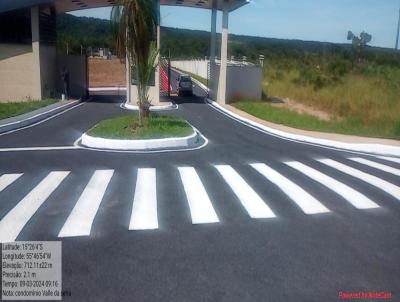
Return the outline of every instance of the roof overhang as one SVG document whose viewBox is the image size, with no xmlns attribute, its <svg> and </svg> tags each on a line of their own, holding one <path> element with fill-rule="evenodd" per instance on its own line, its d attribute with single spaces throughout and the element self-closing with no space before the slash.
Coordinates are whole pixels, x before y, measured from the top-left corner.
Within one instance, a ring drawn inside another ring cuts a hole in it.
<svg viewBox="0 0 400 302">
<path fill-rule="evenodd" d="M 57 13 L 62 13 L 86 9 L 102 7 L 113 6 L 117 2 L 114 0 L 0 0 L 0 13 L 20 9 L 26 8 L 38 5 L 49 4 L 54 4 Z M 210 9 L 213 7 L 213 0 L 160 0 L 160 5 L 173 6 L 188 7 Z M 248 3 L 250 0 L 215 0 L 215 8 L 222 11 L 224 5 L 224 1 L 228 1 L 226 2 L 229 11 L 235 10 Z"/>
<path fill-rule="evenodd" d="M 198 8 L 211 9 L 213 6 L 213 1 L 211 0 L 160 0 L 160 4 L 162 5 L 175 6 L 181 6 Z M 227 6 L 229 11 L 231 11 L 235 10 L 248 3 L 249 3 L 249 0 L 227 0 Z M 215 8 L 219 10 L 222 10 L 224 6 L 224 0 L 215 0 Z"/>
</svg>

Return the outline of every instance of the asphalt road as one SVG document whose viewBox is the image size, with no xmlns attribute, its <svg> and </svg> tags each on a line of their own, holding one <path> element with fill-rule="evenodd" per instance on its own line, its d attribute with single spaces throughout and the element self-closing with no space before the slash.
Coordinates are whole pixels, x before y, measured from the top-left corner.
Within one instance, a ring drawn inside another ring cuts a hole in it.
<svg viewBox="0 0 400 302">
<path fill-rule="evenodd" d="M 142 154 L 60 149 L 42 151 L 17 149 L 5 152 L 3 148 L 52 147 L 72 146 L 82 133 L 102 119 L 128 113 L 119 107 L 121 101 L 114 97 L 100 96 L 48 121 L 27 129 L 0 136 L 0 238 L 11 238 L 13 234 L 4 232 L 10 223 L 16 240 L 63 240 L 63 289 L 72 293 L 64 301 L 337 301 L 339 292 L 382 291 L 393 293 L 393 301 L 399 300 L 400 290 L 400 163 L 380 158 L 345 152 L 289 141 L 256 131 L 216 111 L 203 101 L 202 92 L 196 88 L 198 96 L 173 99 L 180 108 L 167 114 L 183 116 L 209 140 L 208 145 L 197 151 Z M 22 220 L 15 220 L 15 207 L 37 187 L 46 187 L 55 171 L 70 171 L 58 177 L 58 183 L 36 211 L 27 203 Z M 3 189 L 7 176 L 24 173 Z M 89 235 L 85 235 L 82 219 L 90 223 Z M 97 197 L 88 187 L 104 193 Z M 85 206 L 85 199 L 98 207 Z M 75 215 L 83 209 L 87 216 Z"/>
</svg>

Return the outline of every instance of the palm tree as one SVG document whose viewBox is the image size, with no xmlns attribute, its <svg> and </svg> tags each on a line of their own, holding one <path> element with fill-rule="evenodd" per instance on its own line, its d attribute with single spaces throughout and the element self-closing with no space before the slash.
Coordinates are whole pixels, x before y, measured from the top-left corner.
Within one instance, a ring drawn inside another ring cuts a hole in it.
<svg viewBox="0 0 400 302">
<path fill-rule="evenodd" d="M 116 48 L 118 57 L 122 60 L 127 59 L 126 66 L 131 69 L 130 62 L 133 62 L 135 75 L 137 80 L 139 115 L 139 124 L 142 125 L 143 119 L 149 116 L 150 103 L 148 94 L 149 88 L 149 83 L 157 63 L 156 62 L 158 55 L 158 49 L 156 43 L 156 29 L 158 22 L 158 12 L 157 1 L 151 0 L 117 0 L 117 6 L 112 7 L 111 16 L 111 20 L 114 30 L 114 34 L 116 41 Z"/>
</svg>

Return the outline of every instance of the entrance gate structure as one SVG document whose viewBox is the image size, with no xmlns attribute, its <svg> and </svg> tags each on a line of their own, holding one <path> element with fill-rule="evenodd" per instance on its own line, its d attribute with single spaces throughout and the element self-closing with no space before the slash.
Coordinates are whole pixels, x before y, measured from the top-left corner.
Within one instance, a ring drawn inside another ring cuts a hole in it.
<svg viewBox="0 0 400 302">
<path fill-rule="evenodd" d="M 14 25 L 0 26 L 0 101 L 28 99 L 40 99 L 48 97 L 56 91 L 57 83 L 54 79 L 58 79 L 60 74 L 55 42 L 55 22 L 57 15 L 78 10 L 116 5 L 115 0 L 0 0 L 0 20 L 19 20 Z M 161 5 L 199 8 L 211 10 L 210 62 L 210 95 L 213 99 L 222 104 L 226 102 L 227 57 L 228 53 L 228 23 L 229 13 L 247 4 L 250 0 L 154 0 L 159 11 Z M 161 64 L 155 70 L 154 85 L 150 87 L 149 93 L 152 104 L 157 104 L 160 100 L 160 90 L 165 83 L 159 81 L 164 78 L 164 70 L 160 70 Z M 222 11 L 221 49 L 219 66 L 217 75 L 215 62 L 216 54 L 216 27 L 217 11 Z M 126 67 L 127 101 L 131 103 L 137 103 L 137 87 L 130 81 L 131 75 L 131 69 Z M 160 48 L 160 25 L 157 29 L 157 44 Z M 82 77 L 82 87 L 86 87 L 87 77 Z"/>
</svg>

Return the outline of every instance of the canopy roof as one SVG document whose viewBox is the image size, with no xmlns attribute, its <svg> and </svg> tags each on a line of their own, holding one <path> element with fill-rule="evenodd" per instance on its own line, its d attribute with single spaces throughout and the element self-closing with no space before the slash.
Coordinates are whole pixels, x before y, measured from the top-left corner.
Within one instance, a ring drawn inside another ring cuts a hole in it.
<svg viewBox="0 0 400 302">
<path fill-rule="evenodd" d="M 3 12 L 25 8 L 43 4 L 54 4 L 56 8 L 57 13 L 61 13 L 85 9 L 110 6 L 115 5 L 116 1 L 114 0 L 0 0 L 0 13 Z M 182 6 L 208 9 L 212 8 L 212 0 L 160 0 L 160 5 L 177 6 Z M 232 11 L 248 3 L 250 0 L 227 0 L 228 9 Z M 215 0 L 215 5 L 218 10 L 222 10 L 224 0 Z"/>
</svg>

